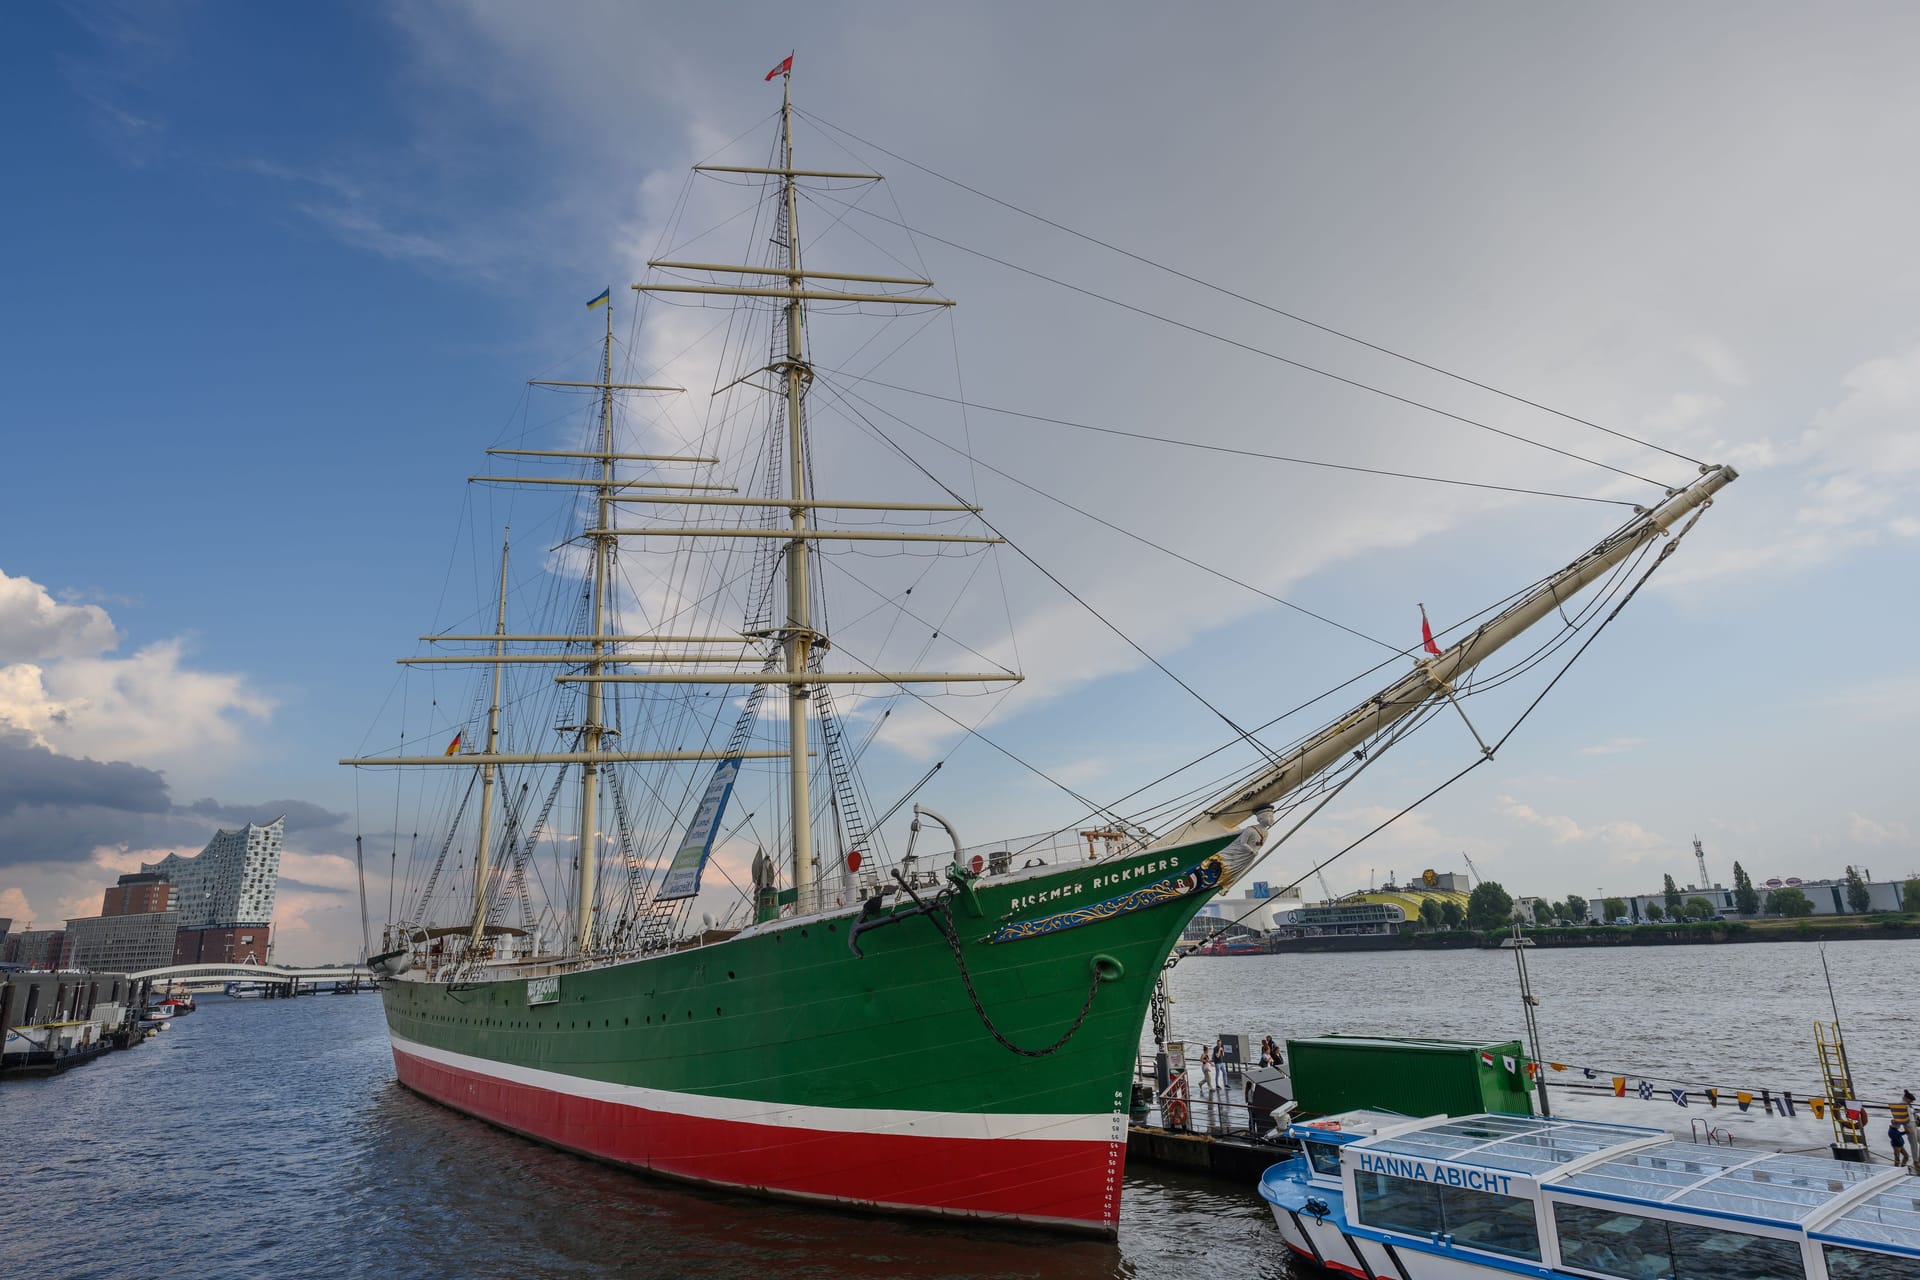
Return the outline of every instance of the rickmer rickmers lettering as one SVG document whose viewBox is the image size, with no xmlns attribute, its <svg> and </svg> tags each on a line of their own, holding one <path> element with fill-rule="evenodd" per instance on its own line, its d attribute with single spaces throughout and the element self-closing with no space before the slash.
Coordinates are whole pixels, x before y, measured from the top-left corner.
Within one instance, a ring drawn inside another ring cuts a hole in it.
<svg viewBox="0 0 1920 1280">
<path fill-rule="evenodd" d="M 616 380 L 612 290 L 587 305 L 606 314 L 597 379 L 535 384 L 592 398 L 594 426 L 559 448 L 495 448 L 527 470 L 471 480 L 572 499 L 580 523 L 528 579 L 515 585 L 503 538 L 491 632 L 436 631 L 407 663 L 469 667 L 472 699 L 431 692 L 432 722 L 403 727 L 425 754 L 353 759 L 446 784 L 405 811 L 440 814 L 438 832 L 420 834 L 406 902 L 368 962 L 380 979 L 398 1081 L 422 1096 L 541 1142 L 653 1174 L 826 1204 L 1012 1222 L 1111 1236 L 1118 1229 L 1130 1093 L 1143 1023 L 1172 948 L 1196 911 L 1258 861 L 1283 815 L 1301 818 L 1443 704 L 1473 696 L 1463 677 L 1584 588 L 1634 561 L 1735 477 L 1710 467 L 1441 651 L 1436 642 L 1369 699 L 1287 747 L 1236 740 L 1226 777 L 1130 815 L 1101 811 L 1099 829 L 965 848 L 951 821 L 914 800 L 931 771 L 878 821 L 858 765 L 892 706 L 924 688 L 1008 688 L 1015 670 L 880 670 L 897 623 L 925 663 L 939 641 L 963 668 L 981 653 L 944 636 L 949 613 L 925 613 L 926 584 L 947 559 L 992 555 L 1002 537 L 929 466 L 914 465 L 933 490 L 914 502 L 816 491 L 815 472 L 846 451 L 813 449 L 814 416 L 843 418 L 849 394 L 812 355 L 811 303 L 871 316 L 953 305 L 898 266 L 830 262 L 832 244 L 801 237 L 801 194 L 877 182 L 878 175 L 795 167 L 788 58 L 776 140 L 765 163 L 696 167 L 756 193 L 752 264 L 656 260 L 640 290 L 657 305 L 737 307 L 717 373 L 702 369 L 699 445 L 672 446 L 676 428 L 628 397 L 677 396 L 679 385 Z M 852 732 L 833 695 L 856 686 L 875 732 Z M 856 573 L 864 589 L 829 638 L 827 603 Z M 511 601 L 545 602 L 533 626 L 508 628 Z M 737 858 L 729 895 L 708 872 L 714 857 Z M 1397 1176 L 1452 1180 L 1458 1171 L 1423 1165 Z"/>
</svg>

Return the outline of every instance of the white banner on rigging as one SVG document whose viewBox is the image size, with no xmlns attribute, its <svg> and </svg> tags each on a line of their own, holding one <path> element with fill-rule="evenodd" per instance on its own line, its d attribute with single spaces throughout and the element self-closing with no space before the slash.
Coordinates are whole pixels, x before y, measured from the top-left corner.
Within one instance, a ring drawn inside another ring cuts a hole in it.
<svg viewBox="0 0 1920 1280">
<path fill-rule="evenodd" d="M 716 768 L 706 792 L 669 869 L 663 889 L 656 896 L 657 901 L 690 898 L 698 893 L 703 869 L 717 834 L 720 819 L 740 768 L 740 759 L 731 758 L 721 762 Z"/>
</svg>

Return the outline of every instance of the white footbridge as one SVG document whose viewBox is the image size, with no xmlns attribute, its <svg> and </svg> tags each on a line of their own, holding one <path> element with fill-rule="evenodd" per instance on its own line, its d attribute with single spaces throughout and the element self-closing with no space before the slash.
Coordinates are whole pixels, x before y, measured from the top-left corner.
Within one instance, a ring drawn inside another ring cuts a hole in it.
<svg viewBox="0 0 1920 1280">
<path fill-rule="evenodd" d="M 198 963 L 158 967 L 130 974 L 134 981 L 149 980 L 159 983 L 205 983 L 254 982 L 274 984 L 332 982 L 372 983 L 374 974 L 364 966 L 294 968 L 263 964 L 219 963 Z"/>
</svg>

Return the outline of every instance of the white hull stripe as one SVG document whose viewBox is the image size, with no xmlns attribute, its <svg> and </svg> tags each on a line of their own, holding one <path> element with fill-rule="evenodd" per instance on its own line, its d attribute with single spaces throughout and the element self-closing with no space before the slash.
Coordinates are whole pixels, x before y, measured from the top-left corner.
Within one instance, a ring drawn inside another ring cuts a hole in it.
<svg viewBox="0 0 1920 1280">
<path fill-rule="evenodd" d="M 808 1106 L 648 1088 L 599 1080 L 481 1058 L 417 1043 L 390 1032 L 395 1051 L 443 1066 L 587 1100 L 706 1119 L 815 1131 L 953 1139 L 1097 1142 L 1125 1142 L 1125 1114 L 1048 1114 L 970 1113 Z"/>
</svg>

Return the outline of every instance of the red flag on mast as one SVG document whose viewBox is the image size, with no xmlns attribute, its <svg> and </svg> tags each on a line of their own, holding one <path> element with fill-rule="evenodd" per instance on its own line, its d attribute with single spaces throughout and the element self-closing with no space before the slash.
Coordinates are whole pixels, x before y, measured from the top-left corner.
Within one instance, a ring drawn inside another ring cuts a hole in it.
<svg viewBox="0 0 1920 1280">
<path fill-rule="evenodd" d="M 1442 651 L 1437 644 L 1424 610 L 1424 604 L 1420 605 L 1423 647 L 1428 654 L 1435 656 L 1441 655 Z"/>
<path fill-rule="evenodd" d="M 779 64 L 766 74 L 765 80 L 769 82 L 777 76 L 791 73 L 793 58 L 791 54 Z"/>
</svg>

